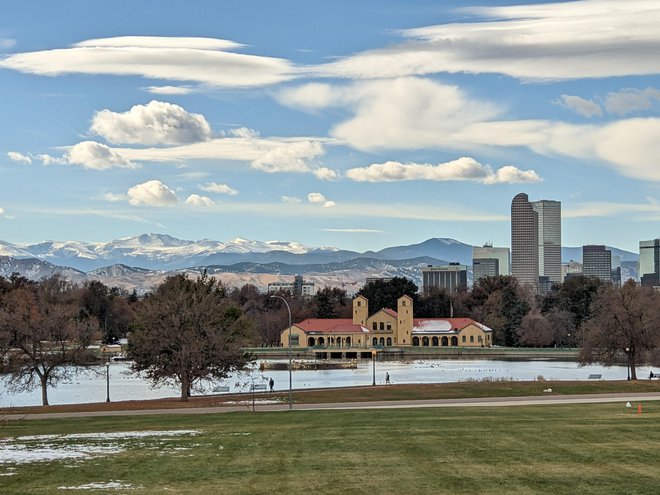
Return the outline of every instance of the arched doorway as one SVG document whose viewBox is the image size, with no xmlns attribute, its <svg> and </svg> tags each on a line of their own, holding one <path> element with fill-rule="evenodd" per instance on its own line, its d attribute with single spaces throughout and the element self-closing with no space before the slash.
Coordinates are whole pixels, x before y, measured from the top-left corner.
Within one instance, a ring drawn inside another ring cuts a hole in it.
<svg viewBox="0 0 660 495">
<path fill-rule="evenodd" d="M 419 338 L 417 337 L 413 337 L 413 346 L 419 346 Z"/>
<path fill-rule="evenodd" d="M 443 336 L 441 339 L 441 346 L 445 347 L 449 345 L 449 341 L 447 336 Z"/>
<path fill-rule="evenodd" d="M 439 340 L 437 336 L 433 336 L 435 337 L 432 337 L 432 346 L 436 346 L 436 348 L 439 344 Z"/>
<path fill-rule="evenodd" d="M 388 346 L 392 346 L 392 338 L 390 337 L 388 337 L 386 341 L 386 345 Z"/>
<path fill-rule="evenodd" d="M 320 346 L 324 346 L 325 344 L 325 339 L 323 337 L 319 337 L 318 340 L 318 345 Z"/>
<path fill-rule="evenodd" d="M 375 336 L 372 341 L 372 345 L 375 346 L 379 345 L 378 344 L 378 340 Z"/>
<path fill-rule="evenodd" d="M 351 337 L 349 336 L 350 337 L 346 337 L 345 341 L 345 345 L 348 347 L 352 346 L 351 345 Z"/>
<path fill-rule="evenodd" d="M 309 337 L 308 340 L 308 347 L 314 347 L 316 344 L 316 339 L 313 337 Z"/>
<path fill-rule="evenodd" d="M 451 339 L 451 345 L 454 346 L 458 346 L 458 340 L 457 336 L 452 336 Z"/>
<path fill-rule="evenodd" d="M 386 345 L 385 344 L 385 340 L 382 336 L 379 341 L 379 344 L 382 346 Z"/>
<path fill-rule="evenodd" d="M 429 346 L 429 338 L 425 336 L 426 337 L 423 337 L 422 341 L 422 345 L 425 346 Z"/>
</svg>

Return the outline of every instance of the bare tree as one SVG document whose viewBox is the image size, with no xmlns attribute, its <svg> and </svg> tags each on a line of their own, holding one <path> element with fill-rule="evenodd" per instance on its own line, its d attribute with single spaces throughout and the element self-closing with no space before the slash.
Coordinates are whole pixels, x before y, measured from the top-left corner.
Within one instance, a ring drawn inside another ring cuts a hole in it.
<svg viewBox="0 0 660 495">
<path fill-rule="evenodd" d="M 77 371 L 77 366 L 91 364 L 95 358 L 87 348 L 96 334 L 96 321 L 80 317 L 80 307 L 77 301 L 76 288 L 59 277 L 52 277 L 37 284 L 20 286 L 4 294 L 0 308 L 0 339 L 6 342 L 10 347 L 0 367 L 2 372 L 10 375 L 9 389 L 16 391 L 25 391 L 41 387 L 43 405 L 48 405 L 48 387 L 68 378 Z"/>
<path fill-rule="evenodd" d="M 551 345 L 554 340 L 553 329 L 551 325 L 545 317 L 538 310 L 534 310 L 523 318 L 518 333 L 519 340 L 521 344 L 531 346 L 543 347 Z"/>
<path fill-rule="evenodd" d="M 640 286 L 630 279 L 622 288 L 608 287 L 600 291 L 594 302 L 593 316 L 584 326 L 583 347 L 579 358 L 583 363 L 598 362 L 608 365 L 615 363 L 624 356 L 629 367 L 631 380 L 637 380 L 636 366 L 651 359 L 660 344 L 660 295 L 649 288 Z"/>
<path fill-rule="evenodd" d="M 129 353 L 133 361 L 133 370 L 144 373 L 153 383 L 161 383 L 172 379 L 180 384 L 181 400 L 186 402 L 194 384 L 205 379 L 222 379 L 234 370 L 241 369 L 250 361 L 243 349 L 247 342 L 250 328 L 242 313 L 227 296 L 225 289 L 220 283 L 205 274 L 193 281 L 182 275 L 168 277 L 150 296 L 145 298 L 137 308 L 137 326 L 129 337 Z"/>
</svg>

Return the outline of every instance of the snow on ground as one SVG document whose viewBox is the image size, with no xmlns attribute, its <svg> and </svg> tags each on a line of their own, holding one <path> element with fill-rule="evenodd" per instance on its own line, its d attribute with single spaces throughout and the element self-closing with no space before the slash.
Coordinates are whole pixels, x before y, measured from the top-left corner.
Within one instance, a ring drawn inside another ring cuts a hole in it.
<svg viewBox="0 0 660 495">
<path fill-rule="evenodd" d="M 183 436 L 193 436 L 201 433 L 196 430 L 172 430 L 168 431 L 138 431 L 52 435 L 41 435 L 25 436 L 0 440 L 0 465 L 25 464 L 36 462 L 44 462 L 64 460 L 84 460 L 94 456 L 102 456 L 120 453 L 128 448 L 127 442 L 131 440 L 157 438 L 164 439 Z"/>
<path fill-rule="evenodd" d="M 60 490 L 125 490 L 130 490 L 142 488 L 142 486 L 136 486 L 126 483 L 119 481 L 110 481 L 108 482 L 96 482 L 75 486 L 61 486 L 57 488 Z"/>
</svg>

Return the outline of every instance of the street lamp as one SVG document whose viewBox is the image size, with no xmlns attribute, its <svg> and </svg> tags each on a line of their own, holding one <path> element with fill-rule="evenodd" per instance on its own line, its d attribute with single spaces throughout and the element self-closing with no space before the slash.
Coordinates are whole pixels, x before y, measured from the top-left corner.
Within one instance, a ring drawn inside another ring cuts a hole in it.
<svg viewBox="0 0 660 495">
<path fill-rule="evenodd" d="M 106 402 L 110 402 L 110 396 L 109 377 L 109 371 L 110 363 L 109 361 L 105 363 L 106 369 Z"/>
<path fill-rule="evenodd" d="M 288 399 L 289 405 L 289 409 L 292 409 L 292 353 L 291 330 L 292 325 L 291 316 L 291 312 L 290 307 L 288 303 L 284 297 L 277 295 L 271 295 L 270 298 L 277 298 L 282 300 L 285 304 L 287 308 L 288 314 L 289 325 L 288 330 L 288 358 L 289 362 L 288 366 L 289 374 L 289 395 Z"/>
<path fill-rule="evenodd" d="M 630 381 L 630 354 L 629 356 L 630 348 L 628 347 L 625 348 L 626 355 L 627 375 L 627 380 Z"/>
<path fill-rule="evenodd" d="M 375 386 L 376 384 L 375 371 L 375 367 L 377 351 L 376 350 L 372 350 L 372 359 L 373 375 L 372 386 Z"/>
</svg>

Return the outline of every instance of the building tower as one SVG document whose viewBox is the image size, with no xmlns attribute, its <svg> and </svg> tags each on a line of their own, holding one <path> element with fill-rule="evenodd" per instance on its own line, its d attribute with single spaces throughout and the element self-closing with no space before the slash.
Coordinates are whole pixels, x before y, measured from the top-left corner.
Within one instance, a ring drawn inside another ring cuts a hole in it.
<svg viewBox="0 0 660 495">
<path fill-rule="evenodd" d="M 538 216 L 538 225 L 539 277 L 547 277 L 550 283 L 558 283 L 562 282 L 561 271 L 561 202 L 552 200 L 539 200 L 531 203 Z"/>
<path fill-rule="evenodd" d="M 660 239 L 656 239 L 652 240 L 639 242 L 639 275 L 643 286 L 656 286 L 660 285 Z"/>
<path fill-rule="evenodd" d="M 583 272 L 584 276 L 589 277 L 598 278 L 604 282 L 611 283 L 612 279 L 612 274 L 611 251 L 607 250 L 604 245 L 585 245 L 583 248 Z"/>
<path fill-rule="evenodd" d="M 539 268 L 539 247 L 538 224 L 538 214 L 529 200 L 527 194 L 519 193 L 513 199 L 511 205 L 511 274 L 516 277 L 519 283 L 523 286 L 527 285 L 536 290 L 538 286 Z"/>
<path fill-rule="evenodd" d="M 472 251 L 473 279 L 476 283 L 480 278 L 502 275 L 510 275 L 510 252 L 509 248 L 499 247 L 494 247 L 490 244 L 486 244 L 481 247 L 474 246 Z"/>
</svg>

